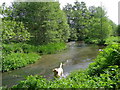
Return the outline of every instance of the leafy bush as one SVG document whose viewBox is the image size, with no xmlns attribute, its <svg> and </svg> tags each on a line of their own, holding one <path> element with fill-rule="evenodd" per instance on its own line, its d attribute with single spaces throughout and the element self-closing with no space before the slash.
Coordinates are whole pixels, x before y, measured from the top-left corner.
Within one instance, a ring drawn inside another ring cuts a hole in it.
<svg viewBox="0 0 120 90">
<path fill-rule="evenodd" d="M 3 19 L 2 26 L 2 39 L 4 42 L 8 42 L 7 43 L 12 41 L 17 42 L 29 40 L 30 36 L 30 34 L 27 30 L 27 28 L 25 28 L 22 22 L 11 21 L 7 20 L 8 21 L 4 20 Z"/>
<path fill-rule="evenodd" d="M 89 44 L 99 44 L 100 43 L 100 39 L 94 38 L 88 38 L 90 39 L 85 39 L 85 42 Z"/>
<path fill-rule="evenodd" d="M 3 46 L 3 48 L 2 52 L 6 54 L 15 53 L 20 52 L 18 53 L 23 53 L 22 44 L 23 43 L 18 43 L 16 44 L 12 43 L 10 44 L 5 44 L 1 45 Z"/>
<path fill-rule="evenodd" d="M 95 75 L 95 74 L 99 75 L 99 73 L 103 72 L 103 70 L 107 68 L 107 67 L 112 65 L 116 65 L 120 66 L 120 49 L 119 44 L 112 44 L 114 45 L 109 45 L 108 47 L 103 50 L 103 52 L 100 52 L 100 53 L 95 60 L 95 62 L 91 63 L 89 66 L 88 71 L 89 75 Z"/>
<path fill-rule="evenodd" d="M 29 54 L 21 53 L 10 53 L 12 54 L 8 54 L 8 55 L 3 57 L 2 66 L 2 71 L 7 71 L 16 69 L 27 65 L 28 64 L 34 63 L 34 62 L 40 58 L 40 56 L 38 54 L 34 53 L 27 53 Z"/>
<path fill-rule="evenodd" d="M 18 85 L 13 87 L 16 88 L 28 88 L 30 89 L 37 88 L 35 89 L 40 88 L 46 88 L 44 87 L 48 88 L 46 87 L 47 85 L 47 80 L 41 76 L 35 75 L 34 77 L 31 75 L 26 78 L 28 80 L 24 81 L 20 81 L 22 82 Z"/>
<path fill-rule="evenodd" d="M 120 37 L 116 36 L 117 37 L 112 36 L 108 38 L 107 37 L 105 44 L 111 45 L 112 44 L 118 44 L 116 43 L 120 42 Z"/>
</svg>

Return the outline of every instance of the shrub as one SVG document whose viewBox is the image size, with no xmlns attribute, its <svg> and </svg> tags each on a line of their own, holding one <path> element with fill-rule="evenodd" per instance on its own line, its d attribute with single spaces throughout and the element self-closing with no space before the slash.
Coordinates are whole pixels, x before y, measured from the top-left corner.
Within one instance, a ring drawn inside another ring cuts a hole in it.
<svg viewBox="0 0 120 90">
<path fill-rule="evenodd" d="M 117 37 L 114 36 L 110 36 L 112 37 L 107 38 L 105 42 L 105 44 L 111 45 L 112 44 L 116 44 L 120 41 L 119 37 L 120 39 L 120 37 L 116 36 Z"/>
<path fill-rule="evenodd" d="M 30 36 L 31 38 L 29 31 L 28 33 L 27 28 L 25 28 L 23 23 L 21 22 L 12 21 L 8 20 L 3 20 L 2 23 L 2 41 L 6 43 L 11 42 L 21 42 L 22 40 L 22 42 L 30 39 Z"/>
<path fill-rule="evenodd" d="M 62 50 L 66 48 L 66 44 L 64 43 L 48 43 L 50 44 L 39 46 L 37 46 L 37 52 L 45 54 L 48 54 L 55 53 Z"/>
<path fill-rule="evenodd" d="M 114 44 L 112 45 L 111 45 L 106 48 L 101 52 L 100 53 L 95 60 L 95 62 L 91 63 L 89 66 L 88 71 L 89 75 L 95 75 L 95 74 L 99 75 L 99 73 L 102 73 L 104 69 L 105 69 L 109 66 L 116 65 L 120 66 L 120 49 L 119 44 Z"/>
<path fill-rule="evenodd" d="M 34 77 L 31 75 L 26 78 L 28 80 L 24 81 L 21 81 L 19 85 L 13 87 L 16 88 L 23 88 L 34 89 L 37 88 L 35 89 L 44 88 L 48 88 L 46 87 L 47 85 L 47 80 L 41 76 L 35 75 Z"/>
<path fill-rule="evenodd" d="M 36 47 L 35 46 L 24 43 L 12 43 L 10 44 L 5 44 L 1 45 L 3 46 L 3 51 L 2 49 L 3 53 L 9 54 L 12 53 L 27 53 L 36 52 Z"/>
<path fill-rule="evenodd" d="M 9 54 L 12 53 L 18 53 L 16 52 L 23 53 L 28 53 L 35 52 L 45 54 L 55 53 L 62 50 L 66 48 L 66 44 L 64 43 L 50 43 L 46 45 L 39 45 L 37 46 L 24 43 L 12 43 L 10 44 L 3 44 L 3 53 Z"/>
<path fill-rule="evenodd" d="M 27 53 L 29 54 L 21 53 L 12 53 L 8 55 L 3 57 L 2 64 L 2 69 L 3 73 L 5 71 L 13 70 L 27 65 L 28 64 L 29 64 L 33 63 L 40 58 L 40 56 L 38 54 L 34 53 Z"/>
</svg>

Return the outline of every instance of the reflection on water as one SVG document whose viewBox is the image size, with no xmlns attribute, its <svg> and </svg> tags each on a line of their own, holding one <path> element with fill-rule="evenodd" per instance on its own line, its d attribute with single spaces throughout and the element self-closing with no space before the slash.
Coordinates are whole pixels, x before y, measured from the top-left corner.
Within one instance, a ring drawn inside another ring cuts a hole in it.
<svg viewBox="0 0 120 90">
<path fill-rule="evenodd" d="M 25 77 L 29 75 L 40 75 L 44 76 L 44 77 L 49 79 L 53 77 L 53 74 L 52 69 L 56 67 L 59 67 L 59 65 L 62 61 L 63 62 L 64 76 L 65 78 L 71 71 L 76 70 L 82 68 L 84 69 L 85 68 L 92 62 L 92 58 L 93 59 L 97 56 L 98 52 L 98 50 L 99 50 L 97 46 L 91 45 L 87 45 L 83 43 L 81 44 L 77 44 L 73 42 L 72 44 L 70 43 L 68 44 L 69 48 L 66 50 L 62 52 L 55 54 L 47 55 L 43 55 L 41 59 L 39 60 L 34 64 L 29 65 L 25 67 L 12 71 L 6 72 L 2 74 L 2 78 L 3 82 L 2 83 L 5 87 L 5 85 L 9 87 L 18 83 L 18 81 L 23 80 L 24 80 Z"/>
</svg>

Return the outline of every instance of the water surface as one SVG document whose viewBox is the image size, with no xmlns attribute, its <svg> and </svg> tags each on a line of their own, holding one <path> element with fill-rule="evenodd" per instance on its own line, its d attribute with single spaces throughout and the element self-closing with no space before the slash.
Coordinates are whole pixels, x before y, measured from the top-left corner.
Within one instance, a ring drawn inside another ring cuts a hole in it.
<svg viewBox="0 0 120 90">
<path fill-rule="evenodd" d="M 68 49 L 63 51 L 56 54 L 44 55 L 35 63 L 19 69 L 7 72 L 4 72 L 2 75 L 2 85 L 4 86 L 11 87 L 13 85 L 17 84 L 20 80 L 24 80 L 26 76 L 31 75 L 41 75 L 48 79 L 53 78 L 53 74 L 52 69 L 56 68 L 54 67 L 59 67 L 59 65 L 62 61 L 63 62 L 64 76 L 68 75 L 70 72 L 78 69 L 84 69 L 88 67 L 89 63 L 93 62 L 92 60 L 97 56 L 99 48 L 97 46 L 91 45 L 87 45 L 83 43 L 81 44 L 77 44 L 73 42 L 74 43 L 70 43 L 67 45 L 69 45 Z"/>
</svg>

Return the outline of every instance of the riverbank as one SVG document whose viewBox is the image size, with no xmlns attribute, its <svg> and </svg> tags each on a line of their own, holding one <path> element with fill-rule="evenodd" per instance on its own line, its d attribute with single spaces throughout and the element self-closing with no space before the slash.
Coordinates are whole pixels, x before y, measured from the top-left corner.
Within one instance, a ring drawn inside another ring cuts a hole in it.
<svg viewBox="0 0 120 90">
<path fill-rule="evenodd" d="M 25 66 L 29 64 L 35 63 L 40 57 L 40 55 L 46 54 L 50 54 L 62 51 L 63 50 L 67 48 L 65 47 L 67 47 L 65 43 L 50 43 L 46 45 L 40 45 L 36 46 L 24 43 L 13 43 L 11 44 L 3 44 L 3 48 L 2 53 L 3 57 L 1 58 L 3 59 L 2 62 L 2 72 L 4 72 L 20 68 Z"/>
<path fill-rule="evenodd" d="M 69 73 L 75 70 L 82 69 L 83 69 L 87 68 L 90 63 L 94 61 L 91 61 L 98 55 L 99 51 L 98 52 L 99 48 L 100 47 L 93 45 L 89 45 L 81 46 L 83 45 L 78 45 L 78 43 L 75 43 L 75 45 L 72 45 L 66 49 L 61 51 L 62 52 L 58 52 L 54 54 L 46 54 L 42 55 L 42 57 L 34 63 L 26 66 L 27 67 L 22 67 L 22 68 L 6 72 L 5 72 L 1 75 L 3 75 L 2 82 L 3 80 L 2 85 L 8 87 L 12 87 L 14 85 L 18 84 L 19 81 L 25 80 L 25 77 L 32 75 L 34 76 L 35 75 L 39 75 L 44 77 L 48 80 L 52 79 L 53 78 L 53 74 L 52 70 L 56 67 L 59 67 L 59 65 L 61 62 L 65 65 L 63 65 L 64 73 L 65 76 L 69 75 Z"/>
<path fill-rule="evenodd" d="M 34 76 L 28 76 L 25 81 L 21 81 L 18 85 L 12 87 L 15 88 L 31 88 L 35 89 L 44 88 L 115 88 L 120 88 L 120 58 L 120 49 L 118 44 L 114 44 L 116 45 L 111 45 L 106 48 L 102 51 L 100 51 L 100 53 L 95 60 L 95 62 L 91 63 L 87 69 L 82 71 L 81 70 L 73 72 L 66 78 L 51 80 L 49 81 L 41 76 L 36 75 Z"/>
</svg>

